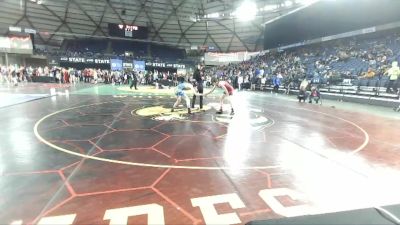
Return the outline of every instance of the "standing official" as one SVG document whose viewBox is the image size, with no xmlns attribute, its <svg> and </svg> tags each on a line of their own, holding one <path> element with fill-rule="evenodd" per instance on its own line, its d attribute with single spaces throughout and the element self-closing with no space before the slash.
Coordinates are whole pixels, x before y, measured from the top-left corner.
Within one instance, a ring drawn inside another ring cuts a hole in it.
<svg viewBox="0 0 400 225">
<path fill-rule="evenodd" d="M 193 77 L 193 78 L 196 82 L 196 86 L 198 93 L 203 94 L 204 88 L 203 90 L 203 85 L 202 70 L 203 69 L 201 65 L 199 64 L 198 63 L 197 67 L 194 72 Z M 203 97 L 204 96 L 200 95 L 200 110 L 204 109 L 203 108 Z M 191 103 L 191 108 L 194 108 L 196 99 L 196 95 L 193 95 L 192 104 Z"/>
<path fill-rule="evenodd" d="M 135 71 L 131 71 L 130 73 L 131 75 L 130 74 L 132 81 L 131 79 L 130 89 L 132 89 L 133 85 L 136 91 L 137 89 L 137 83 L 138 79 L 137 74 Z"/>
</svg>

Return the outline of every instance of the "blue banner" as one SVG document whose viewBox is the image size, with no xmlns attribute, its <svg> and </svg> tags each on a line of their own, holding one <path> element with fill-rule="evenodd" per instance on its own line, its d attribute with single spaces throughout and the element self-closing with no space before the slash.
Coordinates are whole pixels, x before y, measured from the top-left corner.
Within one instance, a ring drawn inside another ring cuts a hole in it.
<svg viewBox="0 0 400 225">
<path fill-rule="evenodd" d="M 111 59 L 111 69 L 112 71 L 123 70 L 123 61 L 119 59 Z"/>
<path fill-rule="evenodd" d="M 135 60 L 133 61 L 135 70 L 140 71 L 145 71 L 145 61 L 137 61 Z"/>
</svg>

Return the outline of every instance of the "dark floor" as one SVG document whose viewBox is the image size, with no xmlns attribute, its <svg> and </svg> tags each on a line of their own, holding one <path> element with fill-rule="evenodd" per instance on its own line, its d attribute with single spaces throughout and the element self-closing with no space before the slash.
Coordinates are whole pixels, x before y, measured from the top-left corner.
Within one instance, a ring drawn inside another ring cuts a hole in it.
<svg viewBox="0 0 400 225">
<path fill-rule="evenodd" d="M 206 98 L 207 110 L 187 116 L 184 110 L 172 114 L 168 112 L 175 99 L 170 96 L 149 91 L 129 93 L 123 90 L 117 96 L 118 88 L 111 86 L 90 87 L 86 86 L 73 87 L 56 87 L 60 95 L 0 108 L 0 191 L 0 221 L 5 224 L 242 224 L 255 219 L 270 219 L 347 210 L 374 206 L 400 203 L 399 187 L 400 161 L 399 119 L 393 114 L 386 116 L 370 112 L 389 109 L 369 107 L 365 110 L 314 105 L 298 103 L 291 98 L 245 92 L 236 93 L 234 97 L 236 115 L 231 117 L 227 115 L 215 116 L 218 99 L 212 97 Z M 50 86 L 30 84 L 23 87 L 0 89 L 0 93 L 46 93 Z"/>
</svg>

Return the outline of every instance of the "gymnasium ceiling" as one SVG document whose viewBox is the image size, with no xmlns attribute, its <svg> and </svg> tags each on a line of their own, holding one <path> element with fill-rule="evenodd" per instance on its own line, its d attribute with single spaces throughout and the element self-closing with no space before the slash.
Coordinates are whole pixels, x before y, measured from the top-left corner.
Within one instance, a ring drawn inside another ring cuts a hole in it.
<svg viewBox="0 0 400 225">
<path fill-rule="evenodd" d="M 38 31 L 35 40 L 37 44 L 42 44 L 59 46 L 64 38 L 104 37 L 108 35 L 108 23 L 119 23 L 147 26 L 149 30 L 149 40 L 156 42 L 161 42 L 180 46 L 188 49 L 192 46 L 213 46 L 216 51 L 226 52 L 235 51 L 252 51 L 262 49 L 264 31 L 263 23 L 285 14 L 302 6 L 299 0 L 290 0 L 290 4 L 284 0 L 253 0 L 259 9 L 269 5 L 279 6 L 277 9 L 260 11 L 253 21 L 241 22 L 237 18 L 227 17 L 244 1 L 214 0 L 0 0 L 0 35 L 9 35 L 9 26 L 15 26 L 34 29 Z M 205 16 L 214 13 L 225 14 L 224 18 L 204 18 Z"/>
</svg>

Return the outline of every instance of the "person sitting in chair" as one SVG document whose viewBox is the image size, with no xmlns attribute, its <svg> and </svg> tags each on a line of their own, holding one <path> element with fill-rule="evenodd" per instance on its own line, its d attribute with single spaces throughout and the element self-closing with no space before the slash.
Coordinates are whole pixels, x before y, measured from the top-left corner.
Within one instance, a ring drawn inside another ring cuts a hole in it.
<svg viewBox="0 0 400 225">
<path fill-rule="evenodd" d="M 317 105 L 320 99 L 320 94 L 319 90 L 315 87 L 312 87 L 311 90 L 311 92 L 309 96 L 309 103 L 312 103 L 313 99 Z"/>
</svg>

